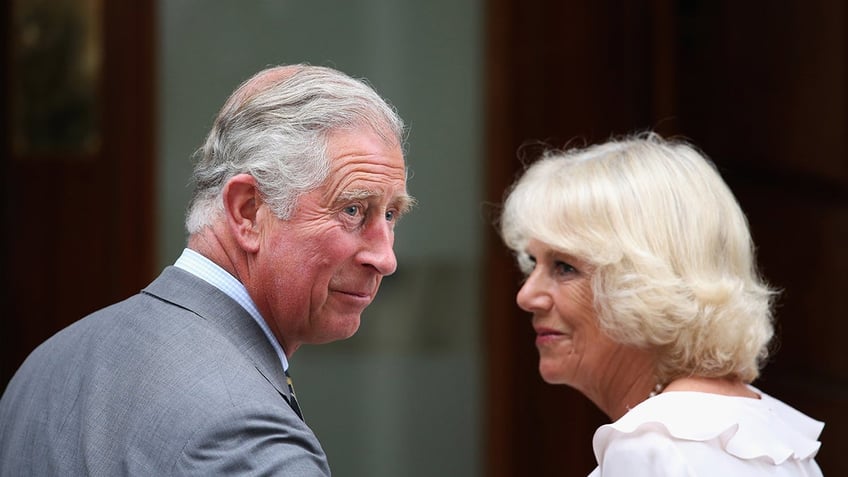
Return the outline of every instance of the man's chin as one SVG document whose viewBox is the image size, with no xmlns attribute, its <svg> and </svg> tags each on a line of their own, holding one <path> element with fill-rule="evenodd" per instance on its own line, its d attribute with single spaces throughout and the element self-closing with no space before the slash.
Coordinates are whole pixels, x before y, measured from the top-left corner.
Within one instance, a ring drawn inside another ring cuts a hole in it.
<svg viewBox="0 0 848 477">
<path fill-rule="evenodd" d="M 360 315 L 353 316 L 335 317 L 331 324 L 314 344 L 324 344 L 347 339 L 352 337 L 359 329 L 361 321 Z"/>
</svg>

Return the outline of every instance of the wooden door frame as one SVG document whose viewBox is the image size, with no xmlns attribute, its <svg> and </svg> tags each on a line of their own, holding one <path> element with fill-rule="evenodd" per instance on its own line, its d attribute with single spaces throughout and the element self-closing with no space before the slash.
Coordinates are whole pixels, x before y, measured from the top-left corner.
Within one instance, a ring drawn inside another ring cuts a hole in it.
<svg viewBox="0 0 848 477">
<path fill-rule="evenodd" d="M 0 321 L 0 388 L 5 389 L 6 384 L 28 353 L 49 336 L 92 311 L 138 292 L 154 275 L 155 246 L 154 201 L 156 91 L 155 36 L 155 1 L 113 2 L 101 2 L 101 80 L 98 87 L 100 116 L 101 146 L 91 153 L 54 152 L 22 157 L 14 153 L 9 132 L 11 112 L 11 33 L 2 37 L 5 67 L 0 83 L 3 162 L 0 175 L 4 188 L 0 202 L 4 229 L 0 262 L 4 273 L 0 298 L 4 313 Z M 10 2 L 3 2 L 0 21 L 10 33 L 13 7 Z"/>
</svg>

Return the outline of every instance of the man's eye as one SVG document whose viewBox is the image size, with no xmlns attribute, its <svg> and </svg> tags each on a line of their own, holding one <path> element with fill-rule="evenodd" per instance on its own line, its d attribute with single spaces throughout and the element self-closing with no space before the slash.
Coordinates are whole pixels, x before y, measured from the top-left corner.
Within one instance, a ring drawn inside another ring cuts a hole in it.
<svg viewBox="0 0 848 477">
<path fill-rule="evenodd" d="M 389 222 L 394 222 L 396 219 L 397 215 L 396 211 L 390 210 L 388 210 L 385 215 L 386 221 Z"/>
<path fill-rule="evenodd" d="M 350 206 L 346 206 L 343 210 L 344 213 L 351 216 L 356 216 L 358 215 L 360 211 L 360 207 L 357 205 L 348 205 Z"/>
</svg>

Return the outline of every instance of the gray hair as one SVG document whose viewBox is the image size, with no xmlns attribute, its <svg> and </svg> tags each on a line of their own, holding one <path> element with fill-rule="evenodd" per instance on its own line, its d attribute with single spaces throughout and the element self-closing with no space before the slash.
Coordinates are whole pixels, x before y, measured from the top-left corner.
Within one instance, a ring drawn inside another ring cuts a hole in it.
<svg viewBox="0 0 848 477">
<path fill-rule="evenodd" d="M 657 376 L 662 383 L 685 374 L 713 377 L 734 376 L 749 382 L 758 377 L 773 331 L 771 306 L 774 293 L 759 276 L 755 265 L 754 248 L 744 213 L 712 163 L 684 141 L 667 141 L 652 133 L 580 149 L 549 152 L 531 166 L 515 184 L 506 201 L 500 224 L 505 243 L 516 252 L 522 264 L 528 240 L 535 239 L 590 264 L 595 308 L 600 327 L 616 341 L 657 351 Z"/>
<path fill-rule="evenodd" d="M 404 123 L 392 107 L 362 80 L 355 79 L 331 68 L 306 65 L 293 65 L 264 70 L 243 83 L 230 97 L 217 116 L 204 144 L 195 154 L 197 160 L 192 178 L 195 186 L 194 194 L 186 217 L 186 229 L 190 235 L 213 223 L 223 210 L 221 195 L 224 186 L 230 178 L 243 173 L 249 174 L 255 178 L 260 193 L 269 204 L 274 214 L 284 220 L 290 217 L 300 196 L 320 185 L 328 177 L 331 158 L 327 157 L 327 139 L 333 131 L 369 128 L 378 134 L 388 143 L 403 145 Z"/>
</svg>

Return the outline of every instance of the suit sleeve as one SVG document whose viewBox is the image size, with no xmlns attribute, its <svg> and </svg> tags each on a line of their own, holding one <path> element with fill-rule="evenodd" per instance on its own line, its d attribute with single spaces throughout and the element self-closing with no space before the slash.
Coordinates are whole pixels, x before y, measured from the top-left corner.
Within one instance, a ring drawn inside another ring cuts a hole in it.
<svg viewBox="0 0 848 477">
<path fill-rule="evenodd" d="M 251 476 L 257 475 L 270 476 L 296 476 L 317 477 L 330 476 L 330 470 L 323 450 L 312 432 L 293 412 L 279 412 L 280 408 L 263 408 L 252 407 L 237 409 L 216 416 L 206 425 L 196 431 L 186 444 L 174 465 L 172 475 L 191 476 L 228 475 Z"/>
</svg>

